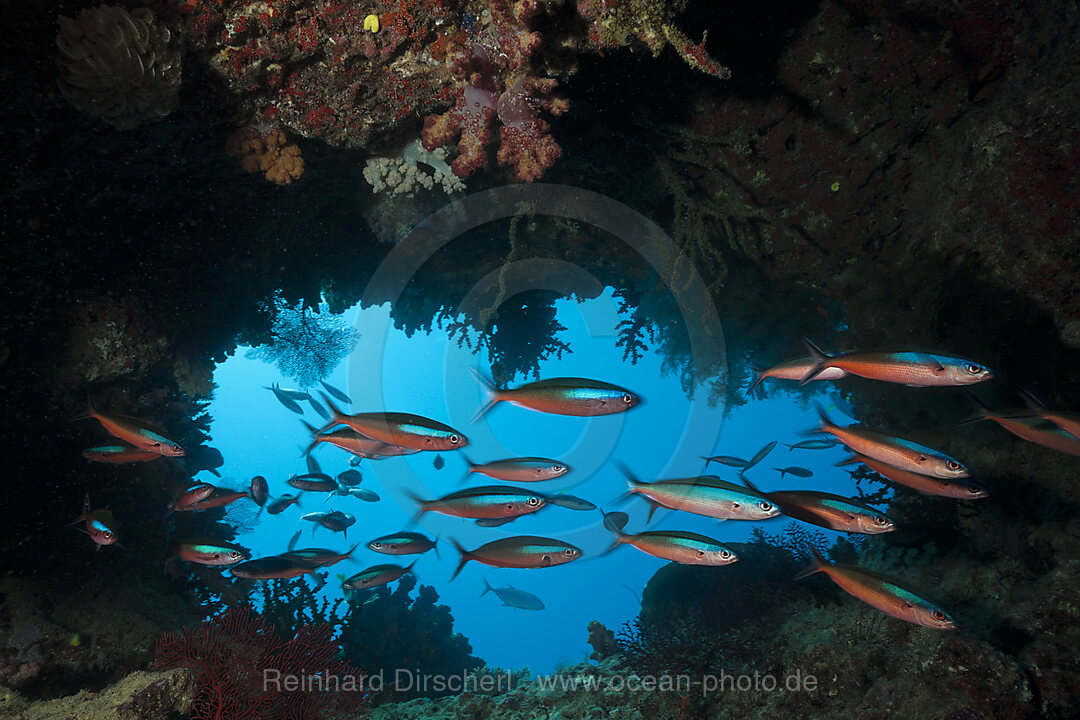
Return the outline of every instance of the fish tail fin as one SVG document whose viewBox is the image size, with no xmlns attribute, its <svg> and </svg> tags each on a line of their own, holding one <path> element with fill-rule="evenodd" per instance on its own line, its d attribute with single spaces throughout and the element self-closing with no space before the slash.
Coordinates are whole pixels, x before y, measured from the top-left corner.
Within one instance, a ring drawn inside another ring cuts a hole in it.
<svg viewBox="0 0 1080 720">
<path fill-rule="evenodd" d="M 482 593 L 481 593 L 479 597 L 482 597 L 488 593 L 493 591 L 493 589 L 489 582 L 485 578 L 483 579 L 484 585 L 484 589 Z"/>
<path fill-rule="evenodd" d="M 1042 416 L 1048 411 L 1049 407 L 1047 402 L 1033 389 L 1029 387 L 1018 385 L 1016 388 L 1026 406 L 1036 414 Z"/>
<path fill-rule="evenodd" d="M 75 525 L 85 520 L 90 511 L 89 495 L 87 492 L 84 497 L 84 502 L 82 514 L 64 526 L 67 527 Z"/>
<path fill-rule="evenodd" d="M 441 558 L 438 545 L 439 537 L 437 534 L 435 538 L 432 542 L 433 542 L 432 548 L 434 551 L 437 559 L 441 560 Z"/>
<path fill-rule="evenodd" d="M 958 423 L 957 427 L 965 426 L 977 423 L 981 421 L 994 419 L 1001 416 L 993 410 L 974 393 L 969 390 L 965 389 L 966 393 L 977 409 L 976 414 Z"/>
<path fill-rule="evenodd" d="M 460 558 L 457 566 L 450 580 L 453 581 L 459 574 L 467 563 L 468 562 L 473 559 L 473 555 L 468 551 L 454 538 L 449 538 L 451 543 L 460 554 Z"/>
<path fill-rule="evenodd" d="M 345 555 L 345 559 L 353 559 L 352 555 L 360 545 L 359 541 L 353 545 L 348 551 Z"/>
<path fill-rule="evenodd" d="M 804 343 L 813 361 L 813 365 L 806 375 L 800 380 L 799 384 L 804 385 L 811 381 L 825 369 L 831 357 L 827 354 L 818 346 L 809 339 L 804 337 Z"/>
<path fill-rule="evenodd" d="M 425 513 L 429 511 L 425 504 L 429 503 L 410 489 L 404 489 L 404 493 L 414 502 L 418 504 L 418 509 L 411 519 L 411 522 L 415 523 Z"/>
<path fill-rule="evenodd" d="M 615 461 L 615 464 L 619 470 L 626 478 L 631 487 L 641 484 L 640 480 L 625 464 L 620 461 Z"/>
<path fill-rule="evenodd" d="M 500 401 L 499 392 L 494 383 L 487 378 L 474 368 L 470 368 L 473 374 L 480 382 L 485 393 L 485 398 L 484 403 L 477 411 L 470 422 L 477 423 L 496 403 Z"/>
<path fill-rule="evenodd" d="M 318 436 L 318 430 L 305 421 L 301 420 L 301 423 L 313 437 L 313 441 L 302 451 L 301 457 L 306 457 L 312 452 L 319 443 L 323 442 L 322 438 Z"/>
<path fill-rule="evenodd" d="M 96 409 L 91 397 L 88 394 L 87 399 L 87 409 L 69 419 L 73 422 L 94 418 L 96 415 Z"/>
<path fill-rule="evenodd" d="M 771 469 L 773 469 L 779 472 L 780 472 L 780 479 L 783 479 L 786 473 L 786 469 L 778 468 L 774 468 Z"/>
<path fill-rule="evenodd" d="M 605 528 L 614 533 L 617 537 L 621 538 L 623 529 L 628 519 L 624 520 L 616 519 L 609 516 L 602 508 L 598 508 L 603 516 L 603 524 Z"/>
<path fill-rule="evenodd" d="M 698 456 L 707 463 L 706 464 L 705 466 L 707 470 L 709 464 L 712 460 L 710 457 L 702 456 Z"/>
<path fill-rule="evenodd" d="M 319 393 L 325 403 L 330 413 L 330 420 L 322 427 L 315 432 L 321 433 L 333 427 L 334 425 L 341 424 L 346 416 L 325 393 Z"/>
<path fill-rule="evenodd" d="M 811 555 L 810 563 L 805 568 L 795 575 L 794 580 L 802 579 L 818 572 L 822 572 L 827 567 L 829 563 L 821 554 L 815 546 L 808 544 Z"/>
<path fill-rule="evenodd" d="M 747 395 L 751 394 L 756 387 L 761 384 L 766 377 L 767 369 L 761 367 L 753 364 L 751 364 L 750 369 L 752 373 L 752 382 L 746 391 Z"/>
<path fill-rule="evenodd" d="M 829 432 L 829 428 L 835 427 L 825 410 L 820 403 L 816 402 L 815 401 L 814 406 L 817 412 L 820 422 L 820 426 L 812 432 L 814 433 L 825 432 Z"/>
</svg>

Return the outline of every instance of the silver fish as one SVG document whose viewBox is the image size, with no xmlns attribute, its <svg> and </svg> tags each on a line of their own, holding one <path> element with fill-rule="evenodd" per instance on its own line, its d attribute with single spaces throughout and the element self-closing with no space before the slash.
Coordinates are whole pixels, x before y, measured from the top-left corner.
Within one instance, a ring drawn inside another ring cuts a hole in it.
<svg viewBox="0 0 1080 720">
<path fill-rule="evenodd" d="M 324 381 L 320 381 L 320 383 L 327 392 L 333 397 L 341 402 L 352 405 L 352 402 L 349 396 L 340 390 Z"/>
<path fill-rule="evenodd" d="M 520 590 L 508 585 L 503 588 L 493 588 L 485 578 L 484 582 L 485 588 L 480 597 L 492 592 L 503 602 L 503 606 L 535 611 L 544 610 L 545 606 L 541 599 L 530 593 Z"/>
</svg>

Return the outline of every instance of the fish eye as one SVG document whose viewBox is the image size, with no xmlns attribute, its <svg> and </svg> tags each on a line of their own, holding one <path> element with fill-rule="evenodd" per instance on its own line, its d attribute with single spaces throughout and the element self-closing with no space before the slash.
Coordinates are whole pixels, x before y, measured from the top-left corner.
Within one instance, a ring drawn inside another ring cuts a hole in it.
<svg viewBox="0 0 1080 720">
<path fill-rule="evenodd" d="M 374 549 L 379 549 L 382 545 L 380 542 L 376 541 L 371 543 L 371 547 Z"/>
<path fill-rule="evenodd" d="M 540 498 L 536 497 L 530 497 L 527 501 L 527 505 L 533 506 L 538 505 L 540 501 Z"/>
<path fill-rule="evenodd" d="M 947 619 L 945 613 L 940 610 L 935 610 L 932 614 L 933 618 L 938 621 L 943 621 Z"/>
<path fill-rule="evenodd" d="M 449 436 L 449 440 L 451 444 L 457 444 L 460 442 L 460 438 L 457 434 L 453 434 Z"/>
<path fill-rule="evenodd" d="M 966 366 L 966 370 L 972 375 L 976 375 L 982 372 L 983 368 L 976 364 L 970 364 Z"/>
<path fill-rule="evenodd" d="M 111 539 L 113 536 L 112 532 L 106 531 L 102 534 L 105 539 Z"/>
<path fill-rule="evenodd" d="M 552 471 L 558 473 L 558 472 L 562 472 L 564 470 L 563 466 L 557 464 L 552 466 Z"/>
<path fill-rule="evenodd" d="M 952 460 L 948 460 L 946 464 L 947 469 L 955 471 L 956 470 L 960 470 L 961 466 L 959 462 Z"/>
<path fill-rule="evenodd" d="M 720 558 L 725 560 L 730 558 L 731 557 L 731 553 L 730 552 L 726 550 L 722 550 L 719 554 Z"/>
<path fill-rule="evenodd" d="M 969 493 L 975 495 L 980 494 L 980 489 L 975 486 L 967 486 L 967 489 Z"/>
<path fill-rule="evenodd" d="M 773 508 L 772 504 L 767 502 L 762 502 L 758 505 L 763 511 L 767 512 L 772 510 Z"/>
<path fill-rule="evenodd" d="M 173 445 L 172 446 L 172 450 L 178 452 L 182 450 L 181 446 L 175 444 Z"/>
<path fill-rule="evenodd" d="M 573 549 L 569 548 L 568 548 L 563 551 L 563 554 L 567 557 L 573 557 L 574 553 Z"/>
<path fill-rule="evenodd" d="M 625 404 L 629 404 L 633 402 L 633 396 L 629 394 L 625 394 L 622 396 L 622 400 Z"/>
<path fill-rule="evenodd" d="M 233 558 L 237 558 L 241 557 L 241 554 L 237 551 L 232 551 L 229 553 L 229 557 Z"/>
<path fill-rule="evenodd" d="M 883 516 L 874 516 L 874 522 L 880 526 L 884 526 L 890 524 L 889 519 Z"/>
</svg>

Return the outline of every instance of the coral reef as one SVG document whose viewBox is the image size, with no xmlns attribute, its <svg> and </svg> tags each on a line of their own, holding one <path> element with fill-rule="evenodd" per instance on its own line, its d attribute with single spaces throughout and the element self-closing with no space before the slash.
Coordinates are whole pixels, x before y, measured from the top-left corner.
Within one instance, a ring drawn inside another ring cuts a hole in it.
<svg viewBox="0 0 1080 720">
<path fill-rule="evenodd" d="M 133 128 L 147 120 L 166 116 L 177 108 L 181 73 L 181 61 L 178 45 L 167 26 L 157 23 L 152 11 L 142 6 L 130 12 L 115 6 L 102 5 L 81 11 L 76 19 L 59 16 L 60 34 L 55 38 L 61 54 L 59 87 L 65 98 L 80 111 L 97 118 L 121 130 Z"/>
<path fill-rule="evenodd" d="M 266 179 L 278 185 L 287 185 L 304 173 L 304 162 L 300 150 L 296 144 L 288 142 L 283 131 L 276 127 L 264 132 L 254 127 L 242 127 L 235 131 L 229 138 L 226 144 L 226 150 L 229 155 L 240 159 L 245 170 L 250 173 L 258 171 L 265 174 Z"/>
<path fill-rule="evenodd" d="M 306 625 L 288 639 L 282 638 L 256 613 L 246 606 L 232 608 L 178 634 L 166 634 L 156 642 L 154 667 L 161 669 L 184 667 L 195 673 L 195 691 L 189 714 L 193 720 L 213 720 L 226 717 L 241 720 L 255 719 L 358 718 L 367 706 L 368 694 L 364 686 L 364 672 L 336 658 L 338 648 L 331 638 L 331 629 L 325 624 Z M 319 685 L 290 686 L 285 679 L 290 678 Z"/>
<path fill-rule="evenodd" d="M 6 717 L 16 717 L 20 720 L 67 720 L 74 718 L 109 720 L 158 720 L 185 715 L 192 704 L 194 684 L 192 675 L 183 669 L 165 671 L 136 671 L 98 692 L 83 690 L 73 695 L 55 699 L 29 702 L 19 696 L 0 697 L 0 712 Z"/>
<path fill-rule="evenodd" d="M 400 668 L 431 676 L 460 674 L 483 665 L 482 661 L 471 655 L 471 646 L 465 637 L 453 631 L 453 619 L 447 606 L 436 604 L 439 596 L 433 587 L 421 585 L 415 597 L 410 596 L 417 580 L 411 575 L 405 575 L 392 593 L 382 589 L 367 601 L 354 605 L 346 619 L 340 640 L 344 658 L 363 667 L 370 673 L 382 677 L 383 687 L 376 690 L 375 698 L 380 702 L 423 696 L 437 696 L 451 693 L 449 688 L 396 686 L 395 672 Z"/>
<path fill-rule="evenodd" d="M 374 157 L 367 159 L 364 170 L 364 178 L 372 187 L 373 193 L 384 193 L 390 196 L 405 195 L 413 195 L 420 189 L 431 190 L 437 186 L 448 195 L 464 190 L 464 184 L 453 172 L 450 166 L 446 162 L 447 152 L 445 148 L 437 148 L 432 151 L 425 150 L 418 139 L 406 146 L 396 158 Z"/>
<path fill-rule="evenodd" d="M 616 641 L 615 633 L 597 621 L 591 621 L 588 626 L 588 643 L 594 649 L 590 656 L 590 660 L 601 661 L 608 657 L 619 653 L 621 647 Z"/>
</svg>

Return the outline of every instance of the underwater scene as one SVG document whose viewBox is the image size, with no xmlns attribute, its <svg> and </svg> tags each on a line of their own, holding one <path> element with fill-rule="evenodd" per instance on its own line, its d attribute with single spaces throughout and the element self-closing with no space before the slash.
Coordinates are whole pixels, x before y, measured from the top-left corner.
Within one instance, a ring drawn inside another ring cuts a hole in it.
<svg viewBox="0 0 1080 720">
<path fill-rule="evenodd" d="M 0 717 L 24 720 L 1075 720 L 1080 709 L 1080 3 L 1003 0 L 816 0 L 808 2 L 680 0 L 41 0 L 5 4 L 2 235 L 0 385 L 6 488 L 0 512 Z"/>
</svg>

